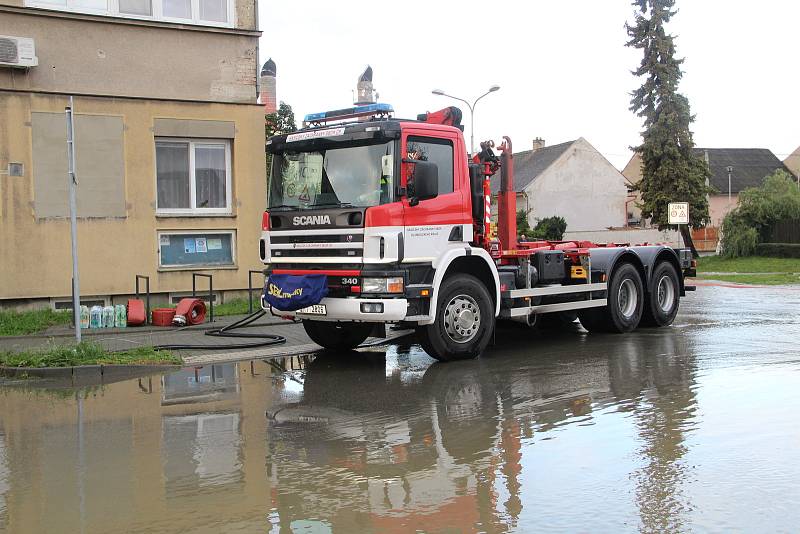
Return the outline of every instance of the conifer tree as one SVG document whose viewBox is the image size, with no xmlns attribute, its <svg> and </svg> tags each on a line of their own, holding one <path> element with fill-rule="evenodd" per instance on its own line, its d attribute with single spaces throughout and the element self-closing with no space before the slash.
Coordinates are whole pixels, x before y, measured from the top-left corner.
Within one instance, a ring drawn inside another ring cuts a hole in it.
<svg viewBox="0 0 800 534">
<path fill-rule="evenodd" d="M 690 202 L 690 227 L 702 228 L 710 221 L 708 201 L 709 188 L 707 183 L 710 173 L 705 160 L 693 155 L 694 142 L 689 126 L 694 120 L 687 98 L 677 91 L 682 74 L 681 66 L 684 60 L 675 58 L 674 36 L 666 33 L 664 26 L 676 12 L 673 8 L 676 0 L 634 0 L 633 5 L 637 10 L 633 24 L 626 24 L 629 40 L 626 45 L 643 51 L 642 62 L 633 74 L 644 79 L 642 86 L 632 93 L 631 110 L 643 119 L 642 145 L 631 148 L 641 155 L 642 163 L 642 178 L 635 188 L 641 192 L 642 217 L 649 218 L 660 229 L 676 229 L 668 224 L 668 202 Z M 685 243 L 696 254 L 689 229 L 682 225 L 681 230 Z"/>
</svg>

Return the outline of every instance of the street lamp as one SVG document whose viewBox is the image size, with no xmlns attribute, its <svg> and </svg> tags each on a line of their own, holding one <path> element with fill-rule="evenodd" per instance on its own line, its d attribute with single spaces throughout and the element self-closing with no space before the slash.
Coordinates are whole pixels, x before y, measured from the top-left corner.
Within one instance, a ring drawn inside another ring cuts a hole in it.
<svg viewBox="0 0 800 534">
<path fill-rule="evenodd" d="M 487 92 L 478 97 L 470 104 L 467 100 L 451 95 L 447 94 L 443 91 L 439 89 L 432 90 L 432 94 L 442 96 L 446 96 L 465 103 L 468 107 L 470 111 L 470 141 L 471 155 L 475 153 L 474 142 L 474 109 L 478 101 L 489 94 L 500 89 L 499 85 L 492 85 Z"/>
<path fill-rule="evenodd" d="M 730 207 L 731 201 L 731 177 L 733 170 L 733 166 L 727 166 L 726 170 L 728 175 L 728 204 Z"/>
</svg>

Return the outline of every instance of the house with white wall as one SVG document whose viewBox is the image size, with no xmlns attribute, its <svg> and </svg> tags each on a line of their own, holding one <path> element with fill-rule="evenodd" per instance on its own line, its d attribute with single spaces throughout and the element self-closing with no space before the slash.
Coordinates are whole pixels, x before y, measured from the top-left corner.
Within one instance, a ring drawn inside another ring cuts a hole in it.
<svg viewBox="0 0 800 534">
<path fill-rule="evenodd" d="M 612 228 L 624 227 L 626 223 L 625 204 L 628 192 L 624 176 L 598 151 L 583 137 L 547 147 L 541 138 L 535 139 L 531 150 L 514 153 L 514 182 L 517 198 L 517 210 L 525 210 L 531 227 L 536 225 L 536 220 L 558 215 L 566 220 L 568 232 L 602 231 Z M 493 197 L 498 193 L 500 185 L 500 173 L 493 177 L 491 184 Z"/>
</svg>

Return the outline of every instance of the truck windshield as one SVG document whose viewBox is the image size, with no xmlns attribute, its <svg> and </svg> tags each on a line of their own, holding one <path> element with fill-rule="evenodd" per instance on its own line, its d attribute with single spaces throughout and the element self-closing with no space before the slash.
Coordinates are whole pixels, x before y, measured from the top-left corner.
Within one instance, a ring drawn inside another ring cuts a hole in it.
<svg viewBox="0 0 800 534">
<path fill-rule="evenodd" d="M 319 207 L 368 207 L 394 201 L 394 141 L 384 143 L 354 145 L 309 151 L 287 151 L 273 155 L 270 183 L 269 209 L 293 208 L 308 209 Z"/>
</svg>

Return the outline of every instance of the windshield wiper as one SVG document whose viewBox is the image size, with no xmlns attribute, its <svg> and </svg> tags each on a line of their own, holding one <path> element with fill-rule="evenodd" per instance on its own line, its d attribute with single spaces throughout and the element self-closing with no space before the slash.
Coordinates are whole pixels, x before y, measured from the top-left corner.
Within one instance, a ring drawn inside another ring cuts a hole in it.
<svg viewBox="0 0 800 534">
<path fill-rule="evenodd" d="M 320 207 L 330 206 L 341 207 L 353 207 L 352 203 L 346 202 L 325 202 L 323 203 L 318 203 L 312 204 L 308 206 L 309 208 Z"/>
<path fill-rule="evenodd" d="M 283 204 L 278 204 L 280 205 L 269 206 L 267 211 L 272 210 L 284 208 L 299 208 L 299 206 Z"/>
</svg>

